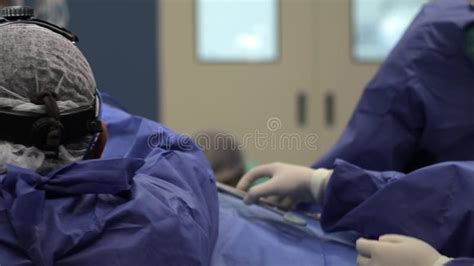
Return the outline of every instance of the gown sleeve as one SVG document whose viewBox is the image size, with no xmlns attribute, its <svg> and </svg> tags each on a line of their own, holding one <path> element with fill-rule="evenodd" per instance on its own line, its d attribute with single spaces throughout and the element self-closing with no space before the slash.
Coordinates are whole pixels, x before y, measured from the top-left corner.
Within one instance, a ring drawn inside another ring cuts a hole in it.
<svg viewBox="0 0 474 266">
<path fill-rule="evenodd" d="M 474 162 L 470 161 L 441 163 L 423 168 L 407 174 L 392 171 L 382 172 L 369 171 L 344 161 L 338 159 L 334 165 L 334 172 L 330 179 L 325 195 L 321 222 L 324 229 L 328 231 L 353 230 L 359 232 L 365 237 L 374 238 L 384 234 L 396 234 L 409 235 L 423 240 L 429 243 L 445 255 L 450 257 L 467 256 L 474 256 L 474 204 L 474 194 Z"/>
<path fill-rule="evenodd" d="M 445 266 L 470 266 L 474 265 L 474 258 L 456 258 L 445 264 Z"/>
</svg>

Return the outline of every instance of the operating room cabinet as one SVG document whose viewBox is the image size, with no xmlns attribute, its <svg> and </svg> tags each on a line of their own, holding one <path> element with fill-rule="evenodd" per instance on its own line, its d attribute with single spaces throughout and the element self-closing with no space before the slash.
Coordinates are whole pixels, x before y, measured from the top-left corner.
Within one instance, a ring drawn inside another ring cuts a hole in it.
<svg viewBox="0 0 474 266">
<path fill-rule="evenodd" d="M 278 59 L 271 63 L 201 63 L 195 57 L 195 3 L 191 0 L 161 0 L 160 5 L 160 40 L 161 111 L 163 122 L 174 129 L 190 134 L 203 129 L 224 129 L 234 134 L 242 144 L 249 160 L 261 163 L 275 161 L 308 164 L 330 148 L 342 131 L 365 85 L 376 70 L 377 65 L 363 65 L 353 62 L 350 53 L 350 0 L 279 0 L 280 54 Z"/>
</svg>

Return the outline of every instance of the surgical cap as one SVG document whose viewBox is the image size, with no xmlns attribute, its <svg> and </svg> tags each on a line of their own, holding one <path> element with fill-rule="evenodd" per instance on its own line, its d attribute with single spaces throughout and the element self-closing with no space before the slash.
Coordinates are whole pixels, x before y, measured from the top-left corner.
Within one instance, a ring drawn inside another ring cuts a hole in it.
<svg viewBox="0 0 474 266">
<path fill-rule="evenodd" d="M 63 111 L 85 106 L 91 106 L 94 102 L 96 85 L 91 68 L 83 55 L 75 45 L 62 36 L 40 26 L 23 24 L 0 26 L 0 108 L 10 108 L 15 111 L 44 112 L 44 107 L 31 105 L 39 93 L 49 91 L 57 92 L 58 97 L 58 107 Z"/>
<path fill-rule="evenodd" d="M 0 109 L 14 111 L 19 114 L 23 113 L 46 113 L 45 105 L 35 103 L 39 94 L 45 92 L 55 92 L 58 98 L 57 102 L 60 113 L 67 111 L 72 112 L 77 108 L 95 105 L 96 83 L 90 65 L 76 46 L 67 39 L 60 35 L 37 25 L 19 24 L 0 26 Z M 27 147 L 22 145 L 0 140 L 0 172 L 4 167 L 4 163 L 9 163 L 40 172 L 46 172 L 64 164 L 81 159 L 87 150 L 92 137 L 87 136 L 78 143 L 73 143 L 59 147 L 58 158 L 48 159 L 41 150 L 35 147 Z"/>
</svg>

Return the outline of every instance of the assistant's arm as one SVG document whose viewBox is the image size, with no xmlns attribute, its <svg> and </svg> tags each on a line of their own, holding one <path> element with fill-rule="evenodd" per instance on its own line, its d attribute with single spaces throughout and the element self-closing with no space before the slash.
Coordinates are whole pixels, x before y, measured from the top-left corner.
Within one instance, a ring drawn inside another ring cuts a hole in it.
<svg viewBox="0 0 474 266">
<path fill-rule="evenodd" d="M 360 232 L 364 237 L 375 238 L 384 234 L 399 234 L 412 236 L 424 240 L 446 255 L 452 257 L 474 255 L 474 240 L 472 236 L 474 229 L 474 207 L 472 203 L 474 199 L 474 162 L 453 162 L 437 164 L 406 174 L 395 172 L 380 172 L 368 171 L 341 160 L 337 160 L 334 166 L 334 171 L 330 178 L 323 203 L 322 224 L 323 228 L 328 231 L 345 230 L 354 230 Z"/>
</svg>

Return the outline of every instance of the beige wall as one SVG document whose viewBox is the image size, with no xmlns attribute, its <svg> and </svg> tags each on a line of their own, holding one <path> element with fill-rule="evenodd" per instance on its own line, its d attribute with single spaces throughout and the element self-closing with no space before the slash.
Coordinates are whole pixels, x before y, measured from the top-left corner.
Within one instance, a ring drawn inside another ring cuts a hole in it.
<svg viewBox="0 0 474 266">
<path fill-rule="evenodd" d="M 335 141 L 345 125 L 365 84 L 373 74 L 377 66 L 373 65 L 358 65 L 353 62 L 350 55 L 349 0 L 280 0 L 281 40 L 280 57 L 277 62 L 269 64 L 201 64 L 196 60 L 194 50 L 194 6 L 192 0 L 161 0 L 160 5 L 160 62 L 162 82 L 161 87 L 161 112 L 164 124 L 184 133 L 192 133 L 204 128 L 221 128 L 236 134 L 241 140 L 257 130 L 279 140 L 282 134 L 297 134 L 302 139 L 315 133 L 320 137 L 317 150 L 293 147 L 269 147 L 264 149 L 257 147 L 255 139 L 249 141 L 246 151 L 250 160 L 261 162 L 283 161 L 307 165 L 328 149 Z M 297 126 L 296 120 L 296 95 L 303 90 L 309 97 L 309 124 L 304 127 Z M 323 122 L 324 112 L 322 96 L 329 91 L 336 95 L 336 125 L 328 128 Z M 268 131 L 267 122 L 272 117 L 278 118 L 282 126 L 276 132 Z"/>
</svg>

